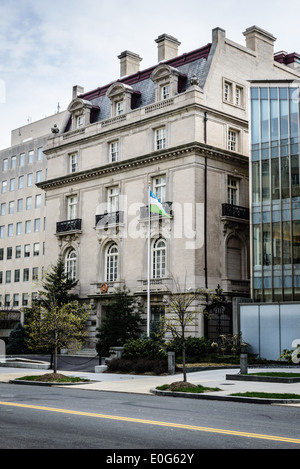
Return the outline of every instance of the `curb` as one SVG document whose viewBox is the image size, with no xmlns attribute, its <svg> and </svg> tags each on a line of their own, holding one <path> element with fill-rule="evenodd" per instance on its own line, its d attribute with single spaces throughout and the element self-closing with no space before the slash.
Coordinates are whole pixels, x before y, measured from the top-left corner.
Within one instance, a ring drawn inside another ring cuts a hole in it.
<svg viewBox="0 0 300 469">
<path fill-rule="evenodd" d="M 164 391 L 155 389 L 150 389 L 151 393 L 161 396 L 174 397 L 188 398 L 195 399 L 200 399 L 213 400 L 226 401 L 239 402 L 261 404 L 290 404 L 295 403 L 300 404 L 300 399 L 282 399 L 256 398 L 236 396 L 219 396 L 206 393 L 201 394 L 182 392 Z"/>
<path fill-rule="evenodd" d="M 50 382 L 36 381 L 24 380 L 12 379 L 14 380 L 9 380 L 9 383 L 14 384 L 23 384 L 37 386 L 62 386 L 79 385 L 93 383 L 93 381 L 85 382 L 84 381 L 78 382 Z"/>
<path fill-rule="evenodd" d="M 263 382 L 284 383 L 299 383 L 300 381 L 300 377 L 294 377 L 296 378 L 288 377 L 275 377 L 261 376 L 253 375 L 239 374 L 236 374 L 232 375 L 226 375 L 226 380 L 250 381 Z"/>
</svg>

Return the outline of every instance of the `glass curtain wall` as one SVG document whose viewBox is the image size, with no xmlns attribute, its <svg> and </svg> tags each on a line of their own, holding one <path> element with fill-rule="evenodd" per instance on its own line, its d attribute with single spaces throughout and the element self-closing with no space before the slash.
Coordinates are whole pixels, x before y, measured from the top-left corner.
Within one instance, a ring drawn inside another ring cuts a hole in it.
<svg viewBox="0 0 300 469">
<path fill-rule="evenodd" d="M 251 166 L 252 218 L 251 222 L 252 238 L 252 275 L 253 301 L 260 302 L 295 301 L 300 299 L 300 202 L 299 169 L 299 89 L 294 86 L 282 85 L 278 83 L 251 87 Z"/>
</svg>

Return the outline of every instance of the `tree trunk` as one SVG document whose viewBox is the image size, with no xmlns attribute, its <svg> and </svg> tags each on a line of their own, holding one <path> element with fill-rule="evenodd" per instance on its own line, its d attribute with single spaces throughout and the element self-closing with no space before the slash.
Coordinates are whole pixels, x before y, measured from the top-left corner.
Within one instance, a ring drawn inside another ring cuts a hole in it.
<svg viewBox="0 0 300 469">
<path fill-rule="evenodd" d="M 185 339 L 183 339 L 182 344 L 182 357 L 183 373 L 183 381 L 185 382 L 187 381 L 186 370 L 186 365 L 185 348 Z"/>
</svg>

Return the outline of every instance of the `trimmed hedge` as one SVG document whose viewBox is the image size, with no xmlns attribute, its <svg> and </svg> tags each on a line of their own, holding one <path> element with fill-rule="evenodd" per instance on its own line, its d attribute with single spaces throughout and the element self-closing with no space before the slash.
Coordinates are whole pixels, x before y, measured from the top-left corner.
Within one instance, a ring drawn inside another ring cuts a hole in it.
<svg viewBox="0 0 300 469">
<path fill-rule="evenodd" d="M 121 359 L 115 359 L 111 360 L 108 364 L 108 372 L 133 373 L 137 374 L 152 373 L 158 375 L 168 373 L 168 364 L 167 360 L 158 360 L 160 359 L 152 360 L 142 358 L 138 359 Z"/>
</svg>

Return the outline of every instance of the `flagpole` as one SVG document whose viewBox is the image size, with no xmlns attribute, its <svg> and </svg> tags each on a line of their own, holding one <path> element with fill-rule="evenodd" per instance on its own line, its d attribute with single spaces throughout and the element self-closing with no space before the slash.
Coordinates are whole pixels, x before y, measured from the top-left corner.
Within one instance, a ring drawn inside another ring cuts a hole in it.
<svg viewBox="0 0 300 469">
<path fill-rule="evenodd" d="M 150 337 L 150 287 L 151 267 L 151 222 L 150 201 L 150 187 L 151 183 L 149 181 L 148 184 L 148 267 L 148 271 L 147 292 L 147 336 Z"/>
</svg>

